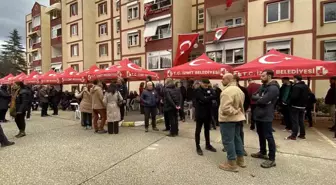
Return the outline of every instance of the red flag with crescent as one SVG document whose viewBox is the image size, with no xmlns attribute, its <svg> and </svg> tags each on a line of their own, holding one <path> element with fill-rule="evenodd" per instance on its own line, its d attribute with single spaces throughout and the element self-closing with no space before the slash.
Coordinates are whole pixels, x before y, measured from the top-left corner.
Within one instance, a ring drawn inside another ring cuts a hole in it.
<svg viewBox="0 0 336 185">
<path fill-rule="evenodd" d="M 214 41 L 218 41 L 224 36 L 228 29 L 228 28 L 226 25 L 225 27 L 217 28 L 215 33 L 214 40 Z"/>
<path fill-rule="evenodd" d="M 174 66 L 180 65 L 188 62 L 188 57 L 194 45 L 198 38 L 199 34 L 200 33 L 192 33 L 190 34 L 183 34 L 178 36 L 178 45 L 173 65 Z"/>
<path fill-rule="evenodd" d="M 233 2 L 233 0 L 226 0 L 226 6 L 227 8 L 231 7 L 231 6 Z"/>
</svg>

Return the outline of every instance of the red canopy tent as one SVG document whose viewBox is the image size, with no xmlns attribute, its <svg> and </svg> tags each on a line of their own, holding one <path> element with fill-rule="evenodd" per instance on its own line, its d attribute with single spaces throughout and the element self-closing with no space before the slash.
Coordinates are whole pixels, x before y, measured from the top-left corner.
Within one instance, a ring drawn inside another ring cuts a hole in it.
<svg viewBox="0 0 336 185">
<path fill-rule="evenodd" d="M 87 82 L 86 74 L 83 74 L 78 72 L 71 67 L 70 67 L 66 69 L 65 69 L 63 73 L 61 74 L 60 75 L 62 82 L 62 84 L 82 84 Z"/>
<path fill-rule="evenodd" d="M 8 84 L 6 85 L 11 84 L 10 81 L 14 76 L 11 74 L 10 74 L 5 77 L 1 79 L 0 80 L 0 84 Z"/>
<path fill-rule="evenodd" d="M 275 74 L 275 77 L 289 77 L 294 75 L 299 74 L 306 78 L 309 77 L 318 78 L 336 76 L 336 62 L 329 62 L 317 60 L 307 59 L 281 53 L 273 49 L 266 54 L 248 63 L 235 68 L 234 73 L 239 75 L 243 79 L 251 78 L 254 79 L 259 79 L 262 71 L 266 69 L 273 70 Z"/>
<path fill-rule="evenodd" d="M 41 75 L 39 79 L 41 84 L 61 84 L 61 79 L 60 74 L 58 74 L 53 70 L 52 69 L 46 73 L 42 75 Z"/>
<path fill-rule="evenodd" d="M 188 63 L 173 67 L 169 69 L 165 70 L 164 74 L 165 78 L 175 78 L 179 79 L 184 78 L 205 78 L 218 79 L 222 78 L 222 75 L 226 73 L 228 71 L 232 71 L 232 67 L 228 65 L 215 62 L 208 58 L 206 54 L 202 55 L 196 59 Z"/>
<path fill-rule="evenodd" d="M 121 74 L 122 78 L 126 78 L 129 80 L 145 80 L 147 76 L 152 76 L 153 80 L 158 80 L 159 78 L 158 74 L 154 72 L 146 70 L 135 64 L 128 59 L 123 59 L 125 60 L 120 61 L 119 65 L 116 65 L 115 68 L 116 69 L 121 72 Z"/>
<path fill-rule="evenodd" d="M 38 72 L 34 71 L 33 71 L 24 79 L 24 83 L 28 85 L 28 84 L 33 85 L 39 84 L 39 80 L 40 74 Z"/>
<path fill-rule="evenodd" d="M 104 80 L 109 79 L 115 79 L 119 77 L 121 77 L 121 72 L 117 70 L 117 65 L 112 65 L 114 66 L 111 66 L 105 69 L 101 69 L 97 72 L 96 77 L 98 79 Z"/>
<path fill-rule="evenodd" d="M 100 69 L 95 65 L 94 65 L 90 67 L 89 70 L 83 72 L 80 74 L 85 75 L 86 73 L 88 81 L 92 81 L 98 78 L 95 76 L 102 70 Z"/>
<path fill-rule="evenodd" d="M 14 77 L 10 80 L 12 83 L 18 82 L 21 81 L 22 83 L 27 76 L 26 74 L 22 72 L 23 73 L 21 73 L 18 75 Z"/>
</svg>

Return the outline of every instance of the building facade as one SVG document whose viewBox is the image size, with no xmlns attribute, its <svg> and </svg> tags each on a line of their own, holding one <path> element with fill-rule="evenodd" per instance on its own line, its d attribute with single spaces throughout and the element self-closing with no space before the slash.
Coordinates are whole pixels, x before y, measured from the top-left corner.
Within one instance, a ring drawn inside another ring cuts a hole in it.
<svg viewBox="0 0 336 185">
<path fill-rule="evenodd" d="M 336 0 L 234 0 L 231 7 L 227 8 L 225 0 L 101 0 L 87 1 L 81 0 L 50 0 L 50 5 L 46 7 L 36 3 L 30 14 L 26 16 L 27 36 L 27 58 L 33 69 L 45 72 L 51 68 L 56 70 L 70 66 L 79 71 L 87 70 L 91 65 L 96 64 L 101 68 L 116 64 L 124 58 L 128 58 L 138 65 L 149 70 L 159 72 L 172 66 L 178 41 L 178 34 L 195 32 L 199 33 L 198 47 L 193 49 L 189 57 L 189 61 L 205 53 L 214 61 L 235 66 L 243 64 L 260 56 L 273 48 L 281 52 L 302 57 L 332 61 L 336 61 Z M 325 93 L 325 89 L 328 85 L 328 81 L 313 81 L 311 85 L 312 90 L 319 96 Z M 222 35 L 218 35 L 218 30 L 227 27 L 226 32 Z"/>
</svg>

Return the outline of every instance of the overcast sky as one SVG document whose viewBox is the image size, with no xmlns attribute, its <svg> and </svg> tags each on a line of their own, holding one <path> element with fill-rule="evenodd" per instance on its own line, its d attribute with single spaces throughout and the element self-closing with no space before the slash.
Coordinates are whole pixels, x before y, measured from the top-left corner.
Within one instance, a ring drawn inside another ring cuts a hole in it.
<svg viewBox="0 0 336 185">
<path fill-rule="evenodd" d="M 0 12 L 0 47 L 4 40 L 7 40 L 7 38 L 9 34 L 12 30 L 16 28 L 19 32 L 19 33 L 22 38 L 23 45 L 25 48 L 25 15 L 31 13 L 31 10 L 35 2 L 38 2 L 43 5 L 49 5 L 49 0 L 0 0 L 1 1 Z"/>
</svg>

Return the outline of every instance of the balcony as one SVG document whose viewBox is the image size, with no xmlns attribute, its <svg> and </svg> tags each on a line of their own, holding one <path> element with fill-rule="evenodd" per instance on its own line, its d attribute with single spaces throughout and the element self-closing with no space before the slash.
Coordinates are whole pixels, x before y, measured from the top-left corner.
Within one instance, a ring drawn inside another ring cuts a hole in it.
<svg viewBox="0 0 336 185">
<path fill-rule="evenodd" d="M 147 20 L 164 15 L 171 14 L 172 4 L 172 0 L 156 0 L 154 3 L 154 0 L 144 0 L 144 4 L 145 12 L 146 12 L 144 18 L 146 20 Z"/>
<path fill-rule="evenodd" d="M 62 56 L 55 56 L 57 57 L 52 57 L 51 59 L 51 63 L 61 63 L 62 61 Z"/>
<path fill-rule="evenodd" d="M 146 44 L 146 52 L 159 51 L 164 50 L 168 50 L 173 48 L 172 40 L 171 36 L 170 38 L 167 38 L 158 40 L 154 40 L 150 41 L 147 43 Z"/>
<path fill-rule="evenodd" d="M 41 48 L 41 42 L 37 42 L 39 43 L 33 43 L 32 48 L 33 50 Z"/>
<path fill-rule="evenodd" d="M 51 47 L 51 63 L 61 63 L 62 61 L 62 45 L 60 44 L 56 45 L 55 45 Z"/>
<path fill-rule="evenodd" d="M 230 39 L 234 38 L 245 37 L 245 25 L 243 25 L 241 26 L 233 27 L 228 29 L 227 31 L 220 40 Z M 215 37 L 216 31 L 210 31 L 205 34 L 205 42 L 211 42 L 213 41 Z"/>
<path fill-rule="evenodd" d="M 57 18 L 52 19 L 54 18 L 51 18 L 50 25 L 50 27 L 57 26 L 55 25 L 60 25 L 61 23 L 61 17 L 55 17 Z"/>
<path fill-rule="evenodd" d="M 32 63 L 33 68 L 34 67 L 39 66 L 41 66 L 41 59 L 37 60 L 34 60 Z"/>
</svg>

